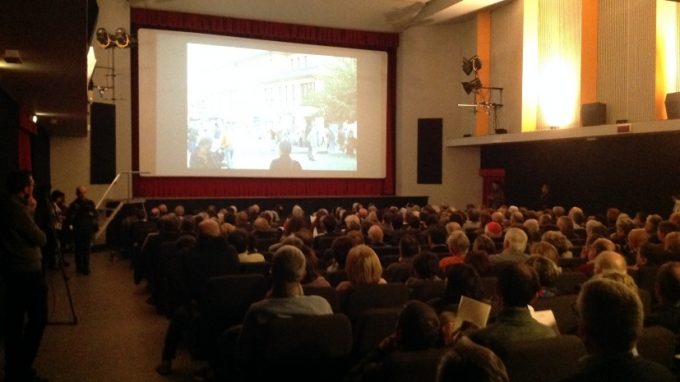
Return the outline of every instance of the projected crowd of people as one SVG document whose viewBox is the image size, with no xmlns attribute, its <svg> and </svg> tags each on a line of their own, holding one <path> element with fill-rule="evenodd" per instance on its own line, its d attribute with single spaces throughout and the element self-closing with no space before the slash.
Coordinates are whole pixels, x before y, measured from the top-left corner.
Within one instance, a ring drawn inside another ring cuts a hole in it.
<svg viewBox="0 0 680 382">
<path fill-rule="evenodd" d="M 221 119 L 196 119 L 189 122 L 187 133 L 187 169 L 248 169 L 263 170 L 274 169 L 271 162 L 279 158 L 283 146 L 287 155 L 300 164 L 300 170 L 312 170 L 353 171 L 357 169 L 357 123 L 340 125 L 334 124 L 327 126 L 317 120 L 311 120 L 299 127 L 295 126 L 280 129 L 263 126 L 239 126 Z"/>
</svg>

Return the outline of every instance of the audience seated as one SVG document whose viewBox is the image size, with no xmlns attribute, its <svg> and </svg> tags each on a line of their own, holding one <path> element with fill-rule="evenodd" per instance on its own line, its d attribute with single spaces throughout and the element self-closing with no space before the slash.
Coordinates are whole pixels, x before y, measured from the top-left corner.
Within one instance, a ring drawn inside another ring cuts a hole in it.
<svg viewBox="0 0 680 382">
<path fill-rule="evenodd" d="M 440 323 L 436 313 L 430 306 L 420 301 L 412 300 L 405 304 L 399 315 L 395 332 L 383 340 L 376 349 L 367 355 L 349 371 L 346 381 L 392 381 L 390 370 L 387 369 L 385 361 L 392 354 L 398 352 L 416 352 L 423 351 L 440 346 Z"/>
<path fill-rule="evenodd" d="M 455 231 L 447 238 L 448 255 L 440 259 L 439 264 L 442 273 L 446 273 L 446 268 L 452 265 L 464 263 L 465 254 L 467 254 L 470 244 L 469 240 L 463 231 Z"/>
<path fill-rule="evenodd" d="M 580 362 L 577 372 L 564 381 L 675 381 L 674 377 L 670 371 L 662 366 L 638 356 L 635 346 L 643 325 L 643 307 L 638 295 L 621 283 L 606 279 L 590 280 L 583 285 L 577 301 L 576 308 L 580 316 L 580 332 L 586 345 L 589 355 Z"/>
<path fill-rule="evenodd" d="M 474 381 L 479 382 L 508 382 L 509 380 L 506 369 L 502 361 L 490 350 L 471 341 L 467 337 L 463 337 L 457 342 L 455 346 L 442 357 L 438 366 L 436 381 L 442 382 Z"/>
<path fill-rule="evenodd" d="M 528 238 L 525 232 L 518 228 L 509 228 L 505 235 L 503 243 L 503 250 L 499 255 L 490 256 L 491 263 L 510 262 L 524 262 L 529 257 L 525 252 Z"/>
<path fill-rule="evenodd" d="M 502 309 L 495 322 L 486 327 L 471 334 L 470 338 L 477 343 L 493 350 L 514 341 L 522 341 L 554 337 L 557 333 L 551 328 L 541 324 L 531 317 L 528 305 L 537 298 L 540 291 L 540 286 L 537 273 L 532 267 L 522 262 L 517 262 L 503 269 L 498 281 L 498 290 L 502 305 Z"/>
<path fill-rule="evenodd" d="M 412 274 L 413 260 L 420 250 L 420 246 L 418 240 L 411 235 L 405 235 L 400 239 L 399 246 L 399 257 L 398 262 L 389 265 L 385 271 L 385 279 L 389 282 L 394 282 L 405 283 Z"/>
<path fill-rule="evenodd" d="M 375 252 L 368 246 L 363 243 L 352 248 L 347 255 L 345 271 L 348 279 L 340 282 L 336 288 L 339 291 L 347 290 L 353 285 L 378 284 L 387 284 L 386 280 L 382 278 L 382 268 L 380 260 Z"/>
<path fill-rule="evenodd" d="M 664 263 L 658 270 L 656 285 L 656 295 L 659 305 L 653 308 L 651 315 L 645 317 L 645 326 L 659 325 L 667 328 L 677 335 L 680 334 L 680 262 L 674 262 Z"/>
<path fill-rule="evenodd" d="M 556 284 L 557 279 L 561 272 L 561 269 L 550 258 L 537 255 L 532 255 L 527 259 L 526 264 L 534 268 L 538 276 L 541 289 L 539 294 L 539 298 L 546 298 L 556 296 L 558 292 Z"/>
</svg>

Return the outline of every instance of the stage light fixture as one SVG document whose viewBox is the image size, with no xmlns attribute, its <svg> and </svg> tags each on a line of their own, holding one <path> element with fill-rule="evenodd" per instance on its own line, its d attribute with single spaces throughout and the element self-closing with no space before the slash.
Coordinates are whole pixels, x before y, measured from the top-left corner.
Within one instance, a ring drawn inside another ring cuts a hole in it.
<svg viewBox="0 0 680 382">
<path fill-rule="evenodd" d="M 469 75 L 474 71 L 475 73 L 482 68 L 482 63 L 478 56 L 476 55 L 469 59 L 463 58 L 462 64 L 462 68 L 465 74 Z"/>
<path fill-rule="evenodd" d="M 107 31 L 105 28 L 98 28 L 96 32 L 96 39 L 100 47 L 107 49 L 113 47 L 112 42 L 112 37 Z"/>
<path fill-rule="evenodd" d="M 117 47 L 122 49 L 126 48 L 130 45 L 131 41 L 131 38 L 127 31 L 123 28 L 117 28 L 113 39 Z"/>
<path fill-rule="evenodd" d="M 133 40 L 132 36 L 123 28 L 117 28 L 114 34 L 109 33 L 105 28 L 98 28 L 96 32 L 96 39 L 100 47 L 106 49 L 112 48 L 116 47 L 122 49 L 127 48 L 132 44 Z"/>
<path fill-rule="evenodd" d="M 475 92 L 482 88 L 482 83 L 480 79 L 476 78 L 472 80 L 467 82 L 463 82 L 461 83 L 465 91 L 468 95 L 473 92 Z"/>
</svg>

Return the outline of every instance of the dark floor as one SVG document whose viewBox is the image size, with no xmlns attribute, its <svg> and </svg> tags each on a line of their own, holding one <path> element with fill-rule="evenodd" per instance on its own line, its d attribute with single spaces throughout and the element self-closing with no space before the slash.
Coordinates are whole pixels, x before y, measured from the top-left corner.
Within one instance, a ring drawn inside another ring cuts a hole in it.
<svg viewBox="0 0 680 382">
<path fill-rule="evenodd" d="M 185 350 L 181 352 L 173 366 L 174 374 L 168 377 L 159 376 L 154 369 L 159 362 L 164 334 L 169 320 L 155 312 L 154 307 L 146 303 L 148 295 L 143 284 L 134 286 L 129 261 L 111 257 L 111 252 L 103 251 L 92 255 L 91 263 L 92 273 L 88 276 L 76 275 L 71 255 L 67 255 L 67 260 L 73 264 L 65 269 L 78 321 L 78 325 L 52 324 L 47 327 L 35 366 L 39 374 L 48 378 L 50 382 L 71 381 L 191 381 L 193 375 L 202 365 L 191 361 Z M 71 318 L 64 280 L 60 271 L 51 271 L 48 275 L 49 322 L 69 322 Z"/>
</svg>

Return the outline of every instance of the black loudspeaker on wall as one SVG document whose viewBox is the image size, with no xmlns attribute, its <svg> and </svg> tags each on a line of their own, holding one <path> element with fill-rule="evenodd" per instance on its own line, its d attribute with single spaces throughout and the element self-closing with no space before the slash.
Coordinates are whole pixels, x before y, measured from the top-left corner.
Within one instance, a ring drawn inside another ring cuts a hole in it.
<svg viewBox="0 0 680 382">
<path fill-rule="evenodd" d="M 680 119 L 680 92 L 676 92 L 672 93 L 667 93 L 665 100 L 665 106 L 667 114 L 668 119 Z"/>
<path fill-rule="evenodd" d="M 581 126 L 591 126 L 602 125 L 606 124 L 606 104 L 598 102 L 594 103 L 583 104 L 581 107 Z"/>
</svg>

